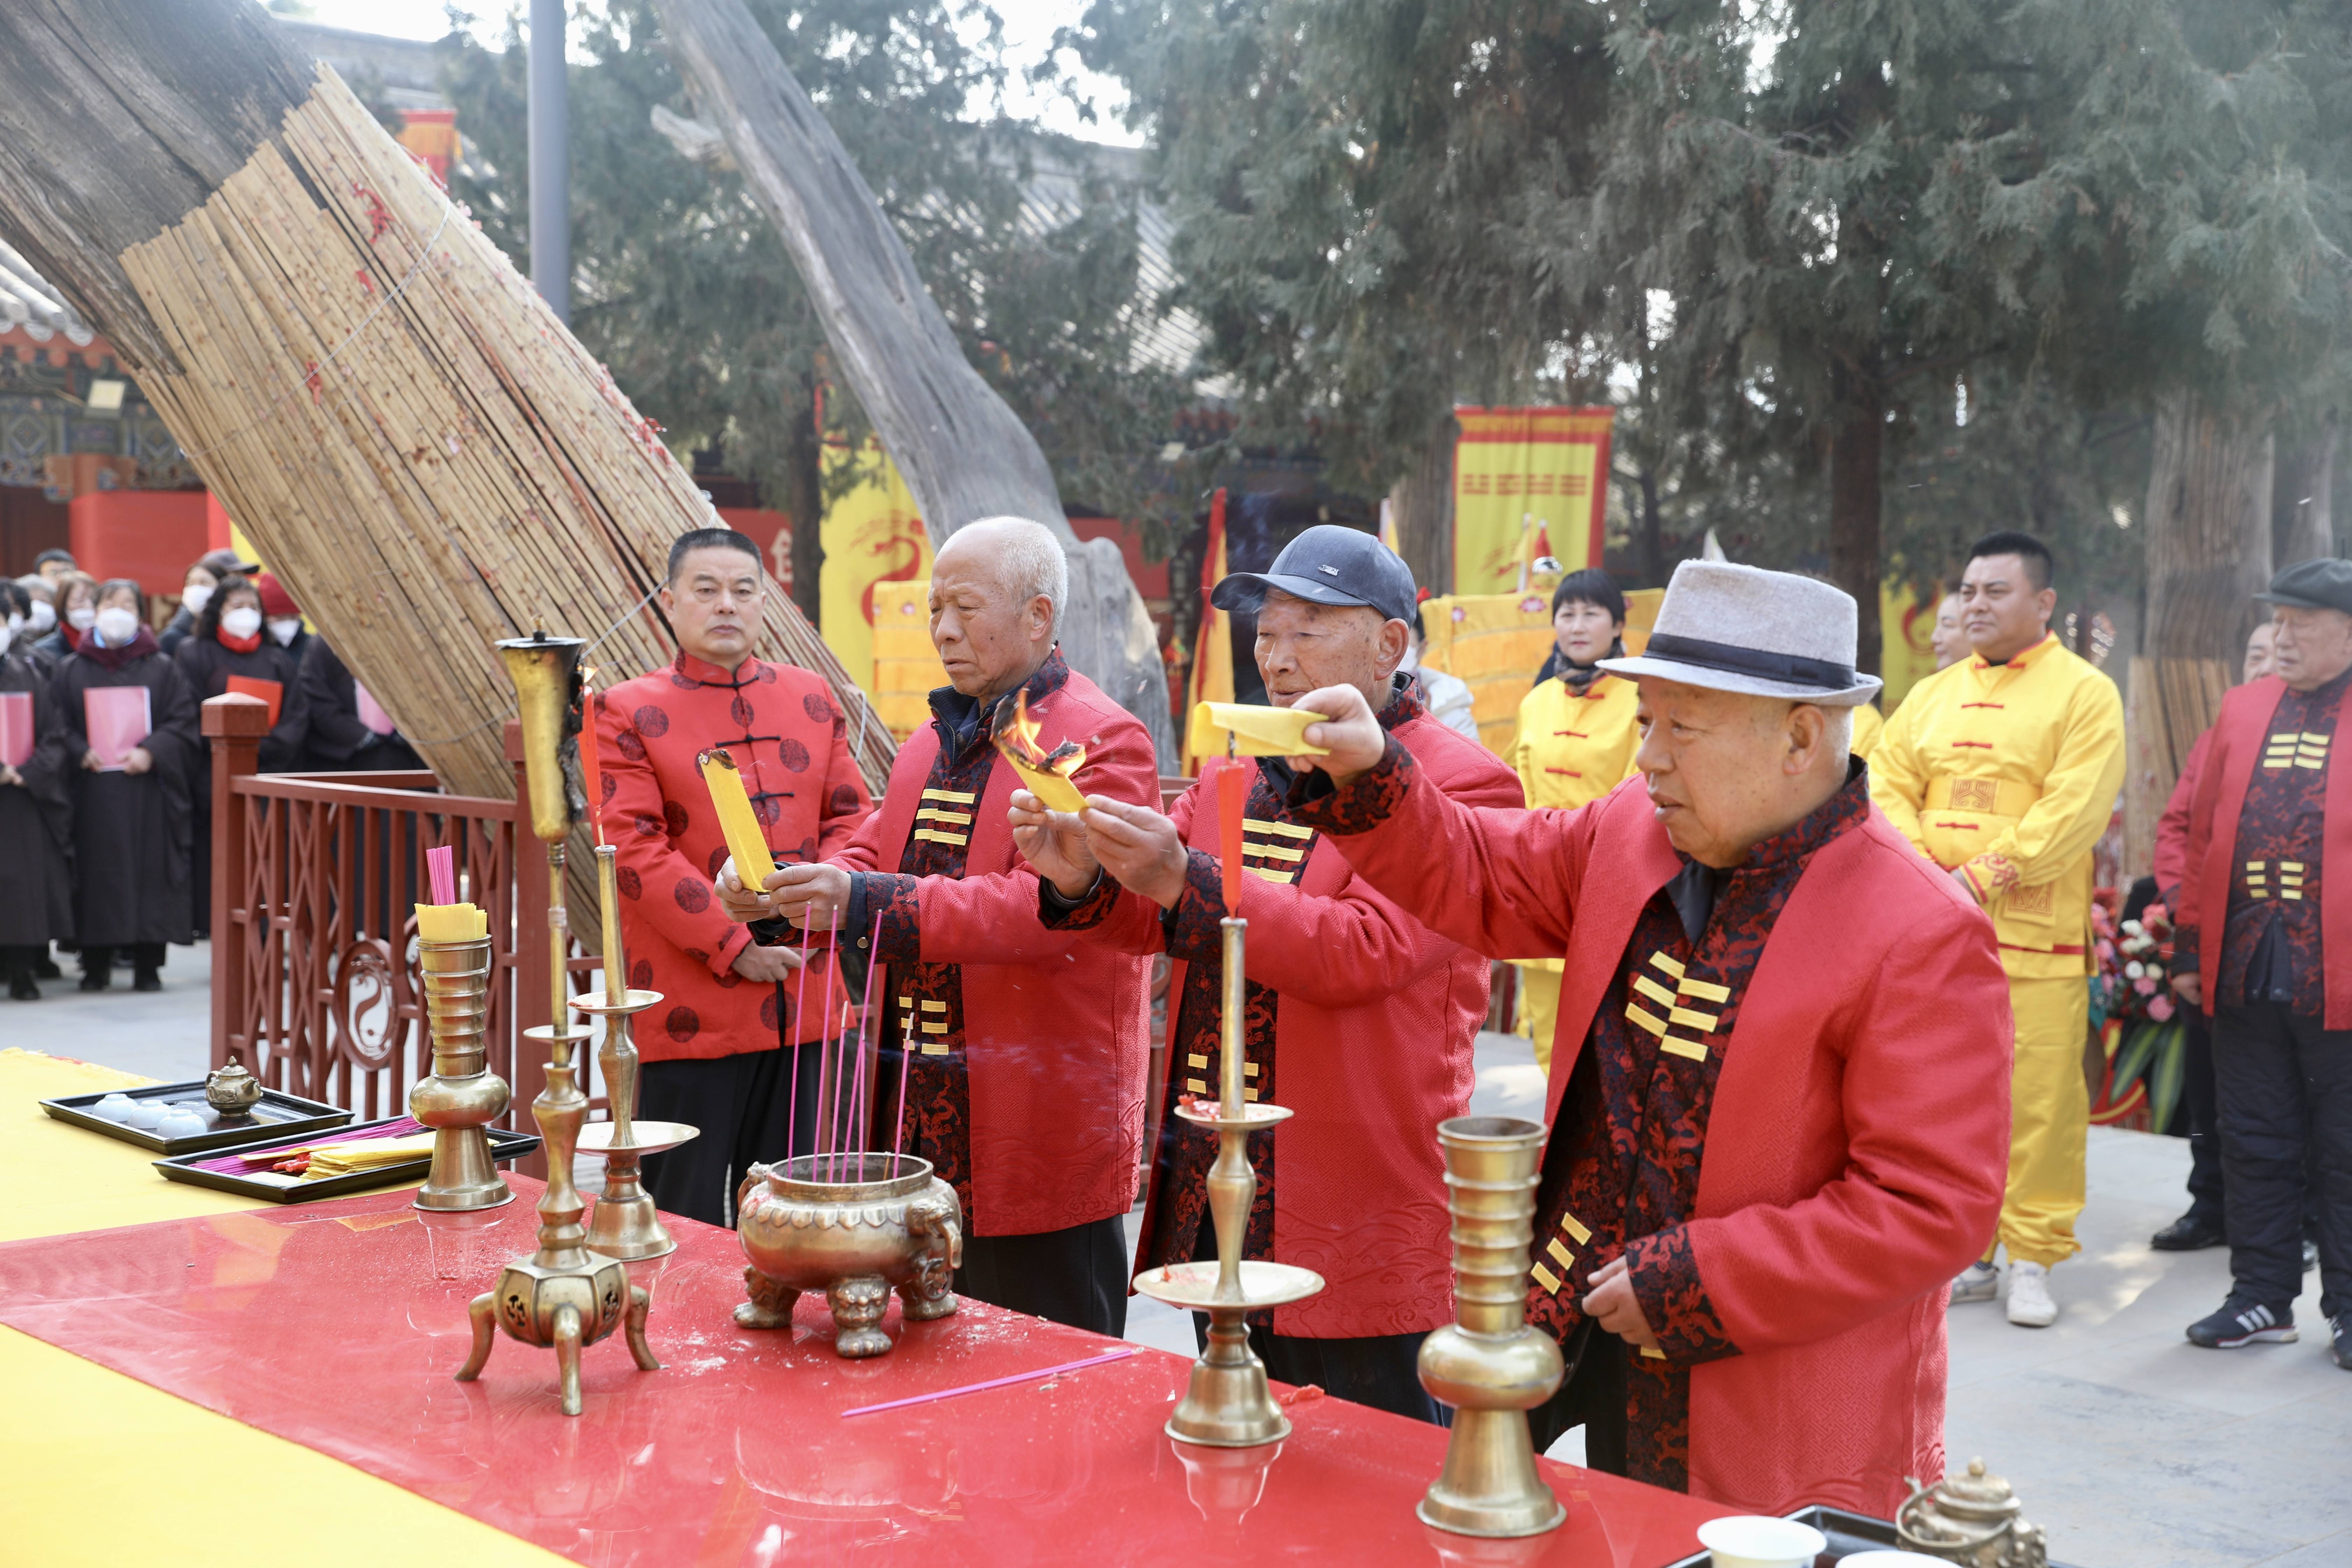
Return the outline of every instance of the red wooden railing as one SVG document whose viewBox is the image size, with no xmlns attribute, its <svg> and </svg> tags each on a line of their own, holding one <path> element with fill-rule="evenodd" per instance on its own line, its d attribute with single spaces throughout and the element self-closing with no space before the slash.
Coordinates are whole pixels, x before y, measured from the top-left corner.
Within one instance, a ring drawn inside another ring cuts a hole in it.
<svg viewBox="0 0 2352 1568">
<path fill-rule="evenodd" d="M 425 850 L 454 847 L 463 897 L 484 908 L 494 943 L 488 1017 L 488 1064 L 513 1089 L 507 1124 L 529 1126 L 527 1106 L 544 1084 L 541 1052 L 514 1050 L 521 1030 L 548 1021 L 547 864 L 542 845 L 532 837 L 515 725 L 508 724 L 508 758 L 516 763 L 514 795 L 498 798 L 443 795 L 430 773 L 257 773 L 257 744 L 268 727 L 266 703 L 227 694 L 202 704 L 213 773 L 212 1064 L 237 1060 L 268 1086 L 376 1117 L 404 1112 L 410 1086 L 430 1068 L 413 910 L 426 887 Z M 593 968 L 593 959 L 572 959 L 567 969 Z"/>
</svg>

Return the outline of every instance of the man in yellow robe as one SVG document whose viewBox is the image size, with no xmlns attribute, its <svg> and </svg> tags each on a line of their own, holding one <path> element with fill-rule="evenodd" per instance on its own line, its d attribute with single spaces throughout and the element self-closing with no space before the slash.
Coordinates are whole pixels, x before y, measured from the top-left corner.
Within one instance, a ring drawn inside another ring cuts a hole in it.
<svg viewBox="0 0 2352 1568">
<path fill-rule="evenodd" d="M 1870 762 L 1873 800 L 1921 851 L 1953 876 L 1993 919 L 2015 1015 L 2011 1151 L 1999 1232 L 1983 1258 L 1954 1281 L 1952 1302 L 1995 1300 L 2001 1288 L 1992 1252 L 2006 1244 L 2010 1257 L 2008 1318 L 2021 1326 L 2046 1327 L 2058 1314 L 2048 1289 L 2049 1268 L 2079 1250 L 2073 1229 L 2084 1203 L 2088 1100 L 2082 1063 L 2087 1026 L 2087 976 L 2095 971 L 2089 920 L 2093 847 L 2109 822 L 2125 768 L 2121 701 L 2111 679 L 2061 646 L 2047 626 L 2056 602 L 2049 550 L 2031 534 L 2003 531 L 1973 545 L 1959 595 L 1973 654 L 1918 683 L 1887 723 Z"/>
<path fill-rule="evenodd" d="M 1642 739 L 1635 717 L 1639 696 L 1633 681 L 1598 669 L 1600 658 L 1623 656 L 1624 597 L 1608 573 L 1588 568 L 1563 578 L 1551 597 L 1556 646 L 1533 689 L 1522 700 L 1511 760 L 1530 809 L 1579 807 L 1605 795 L 1637 771 L 1633 763 Z M 1563 965 L 1561 958 L 1518 961 L 1521 1032 L 1530 1032 L 1538 1067 L 1548 1075 Z"/>
</svg>

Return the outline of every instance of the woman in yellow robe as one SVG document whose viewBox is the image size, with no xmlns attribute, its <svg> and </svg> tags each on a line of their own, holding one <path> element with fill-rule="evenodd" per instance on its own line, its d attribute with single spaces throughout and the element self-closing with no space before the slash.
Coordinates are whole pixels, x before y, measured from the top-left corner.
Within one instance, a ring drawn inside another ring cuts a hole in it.
<svg viewBox="0 0 2352 1568">
<path fill-rule="evenodd" d="M 1564 577 L 1551 598 L 1556 645 L 1534 688 L 1521 701 L 1512 758 L 1529 808 L 1580 806 L 1602 796 L 1636 771 L 1633 762 L 1640 742 L 1634 683 L 1597 669 L 1599 659 L 1623 655 L 1624 598 L 1607 572 L 1590 568 Z M 1518 1031 L 1532 1037 L 1538 1065 L 1549 1072 L 1563 963 L 1552 958 L 1520 962 Z"/>
</svg>

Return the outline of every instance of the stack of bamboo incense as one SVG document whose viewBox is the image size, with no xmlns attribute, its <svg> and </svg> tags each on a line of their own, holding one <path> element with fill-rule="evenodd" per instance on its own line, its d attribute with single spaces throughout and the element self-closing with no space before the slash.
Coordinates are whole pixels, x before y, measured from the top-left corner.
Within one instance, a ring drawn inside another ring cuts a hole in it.
<svg viewBox="0 0 2352 1568">
<path fill-rule="evenodd" d="M 499 733 L 513 700 L 492 643 L 542 625 L 593 637 L 621 623 L 595 654 L 610 683 L 667 662 L 667 641 L 653 609 L 631 610 L 656 584 L 676 533 L 718 521 L 689 474 L 511 265 L 324 66 L 313 94 L 200 209 L 121 258 L 180 364 L 142 368 L 141 383 L 216 495 L 362 682 L 453 791 L 499 797 L 512 793 Z M 868 784 L 878 795 L 896 748 L 855 683 L 781 590 L 768 593 L 762 651 L 822 673 L 837 697 Z"/>
</svg>

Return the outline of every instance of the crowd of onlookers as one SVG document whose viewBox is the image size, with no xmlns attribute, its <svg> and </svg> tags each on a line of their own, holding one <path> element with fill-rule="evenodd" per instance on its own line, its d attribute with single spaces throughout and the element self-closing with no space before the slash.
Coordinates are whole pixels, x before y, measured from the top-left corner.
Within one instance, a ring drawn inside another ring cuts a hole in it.
<svg viewBox="0 0 2352 1568">
<path fill-rule="evenodd" d="M 26 576 L 0 580 L 0 863 L 10 867 L 9 896 L 0 900 L 0 967 L 14 1000 L 38 1000 L 40 979 L 61 977 L 56 953 L 78 954 L 83 991 L 106 990 L 118 965 L 131 969 L 135 991 L 159 990 L 167 948 L 209 935 L 211 770 L 198 724 L 198 704 L 233 691 L 268 704 L 271 723 L 258 751 L 263 771 L 373 771 L 422 765 L 275 578 L 227 550 L 210 552 L 188 569 L 169 616 L 137 580 L 92 578 L 66 550 L 48 550 Z"/>
</svg>

